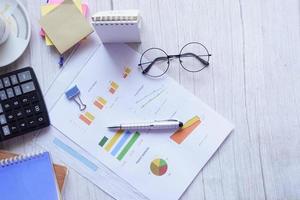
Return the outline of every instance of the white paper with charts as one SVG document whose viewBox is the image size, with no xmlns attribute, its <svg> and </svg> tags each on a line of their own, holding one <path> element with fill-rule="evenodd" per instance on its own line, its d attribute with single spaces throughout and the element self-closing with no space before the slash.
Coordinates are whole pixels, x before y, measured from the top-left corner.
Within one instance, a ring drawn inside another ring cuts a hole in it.
<svg viewBox="0 0 300 200">
<path fill-rule="evenodd" d="M 233 129 L 234 126 L 170 78 L 158 79 L 150 79 L 141 74 L 137 66 L 140 55 L 125 45 L 113 44 L 100 47 L 89 60 L 83 69 L 76 77 L 69 88 L 77 85 L 80 90 L 80 98 L 87 106 L 86 111 L 80 112 L 75 102 L 67 99 L 63 94 L 50 112 L 50 116 L 52 125 L 94 157 L 120 176 L 150 199 L 178 199 L 213 154 Z M 174 131 L 152 132 L 109 131 L 106 127 L 112 124 L 123 122 L 129 122 L 144 121 L 156 119 L 173 119 L 181 120 L 185 123 L 183 129 L 178 132 Z"/>
</svg>

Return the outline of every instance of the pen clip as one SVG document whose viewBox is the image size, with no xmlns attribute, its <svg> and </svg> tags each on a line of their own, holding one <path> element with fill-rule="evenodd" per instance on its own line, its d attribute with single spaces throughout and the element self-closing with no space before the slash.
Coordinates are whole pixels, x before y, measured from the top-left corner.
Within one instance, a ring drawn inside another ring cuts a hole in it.
<svg viewBox="0 0 300 200">
<path fill-rule="evenodd" d="M 180 122 L 178 120 L 174 119 L 170 119 L 166 120 L 155 120 L 155 122 Z"/>
</svg>

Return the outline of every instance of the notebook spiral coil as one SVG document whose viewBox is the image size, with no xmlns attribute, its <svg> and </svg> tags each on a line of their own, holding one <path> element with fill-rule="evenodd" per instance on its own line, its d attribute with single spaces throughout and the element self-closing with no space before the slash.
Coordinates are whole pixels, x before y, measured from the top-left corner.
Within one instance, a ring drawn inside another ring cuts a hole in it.
<svg viewBox="0 0 300 200">
<path fill-rule="evenodd" d="M 105 11 L 96 13 L 93 17 L 92 15 L 92 23 L 95 25 L 133 25 L 134 23 L 138 23 L 140 20 L 139 10 L 125 10 L 121 11 L 115 10 L 113 11 Z"/>
<path fill-rule="evenodd" d="M 138 17 L 136 16 L 101 16 L 97 17 L 92 17 L 93 22 L 91 22 L 95 25 L 135 25 L 133 24 L 138 23 Z"/>
<path fill-rule="evenodd" d="M 138 16 L 95 16 L 97 17 L 92 17 L 93 22 L 104 22 L 119 21 L 136 21 L 138 20 Z"/>
<path fill-rule="evenodd" d="M 42 151 L 41 152 L 26 154 L 13 157 L 1 160 L 0 161 L 0 167 L 4 167 L 14 164 L 22 162 L 27 160 L 36 158 L 44 154 L 46 152 Z"/>
</svg>

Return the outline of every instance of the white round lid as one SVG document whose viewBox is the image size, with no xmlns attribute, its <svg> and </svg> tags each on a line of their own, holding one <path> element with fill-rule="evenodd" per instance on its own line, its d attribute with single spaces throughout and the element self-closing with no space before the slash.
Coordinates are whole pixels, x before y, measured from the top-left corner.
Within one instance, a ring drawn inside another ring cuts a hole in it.
<svg viewBox="0 0 300 200">
<path fill-rule="evenodd" d="M 30 39 L 31 33 L 31 28 L 30 23 L 27 12 L 22 4 L 17 0 L 0 0 L 0 15 L 6 22 L 9 27 L 10 31 L 8 38 L 4 43 L 0 45 L 0 67 L 8 65 L 17 60 L 24 52 L 28 45 Z"/>
</svg>

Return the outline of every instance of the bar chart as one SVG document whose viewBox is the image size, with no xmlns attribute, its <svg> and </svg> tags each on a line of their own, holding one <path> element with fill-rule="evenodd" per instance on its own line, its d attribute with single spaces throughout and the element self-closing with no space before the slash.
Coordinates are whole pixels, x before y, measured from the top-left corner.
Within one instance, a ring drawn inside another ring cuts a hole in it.
<svg viewBox="0 0 300 200">
<path fill-rule="evenodd" d="M 200 125 L 201 121 L 199 117 L 198 116 L 194 116 L 194 117 L 187 121 L 180 130 L 177 131 L 170 136 L 171 140 L 172 140 L 178 144 L 181 144 L 194 130 L 195 129 Z"/>
<path fill-rule="evenodd" d="M 85 114 L 81 114 L 79 117 L 79 119 L 83 122 L 88 125 L 92 125 L 90 124 L 94 121 L 95 117 L 89 112 L 85 112 Z"/>
<path fill-rule="evenodd" d="M 130 67 L 125 67 L 123 74 L 123 78 L 126 79 L 131 72 L 132 71 Z"/>
<path fill-rule="evenodd" d="M 102 110 L 107 103 L 107 101 L 102 97 L 97 97 L 93 104 L 98 108 L 101 110 Z"/>
<path fill-rule="evenodd" d="M 114 94 L 117 90 L 119 87 L 119 86 L 116 82 L 112 81 L 111 80 L 110 85 L 109 92 L 112 94 Z"/>
<path fill-rule="evenodd" d="M 101 147 L 107 152 L 111 154 L 111 155 L 115 157 L 120 161 L 124 159 L 124 158 L 127 154 L 133 147 L 140 135 L 140 133 L 139 132 L 135 132 L 133 133 L 129 131 L 119 130 L 109 139 L 107 136 L 102 137 L 102 138 L 98 144 Z"/>
</svg>

